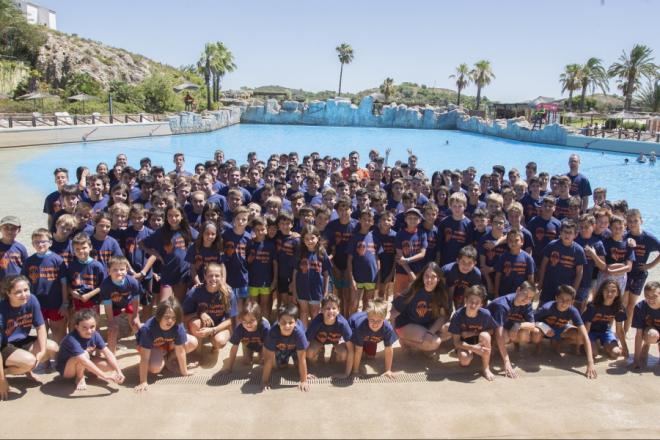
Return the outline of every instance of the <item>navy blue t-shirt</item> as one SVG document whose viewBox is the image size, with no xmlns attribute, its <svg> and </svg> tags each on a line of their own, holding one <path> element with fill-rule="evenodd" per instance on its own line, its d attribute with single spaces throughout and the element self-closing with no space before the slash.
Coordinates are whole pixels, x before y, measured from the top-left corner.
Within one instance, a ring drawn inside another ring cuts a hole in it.
<svg viewBox="0 0 660 440">
<path fill-rule="evenodd" d="M 37 299 L 34 295 L 30 295 L 26 303 L 18 307 L 12 307 L 7 299 L 0 301 L 0 345 L 3 346 L 8 343 L 13 343 L 22 341 L 28 337 L 31 329 L 40 327 L 45 324 L 41 311 L 41 308 Z"/>
<path fill-rule="evenodd" d="M 288 281 L 292 278 L 293 272 L 296 266 L 296 251 L 300 243 L 300 237 L 291 235 L 285 236 L 278 232 L 276 239 L 278 270 L 278 278 L 284 279 Z"/>
<path fill-rule="evenodd" d="M 377 227 L 373 232 L 374 243 L 376 247 L 378 256 L 380 263 L 380 267 L 381 281 L 383 281 L 393 270 L 395 262 L 396 249 L 395 244 L 396 236 L 396 232 L 390 229 L 390 231 L 386 234 L 382 234 Z"/>
<path fill-rule="evenodd" d="M 69 359 L 76 357 L 86 352 L 90 354 L 90 355 L 97 351 L 103 350 L 106 346 L 106 344 L 98 330 L 93 333 L 91 338 L 84 338 L 75 330 L 73 330 L 62 340 L 59 346 L 59 350 L 57 355 L 55 368 L 62 376 Z"/>
<path fill-rule="evenodd" d="M 583 197 L 592 195 L 592 192 L 589 180 L 584 174 L 578 173 L 574 176 L 569 173 L 565 174 L 571 179 L 571 183 L 569 192 L 571 196 L 576 196 Z"/>
<path fill-rule="evenodd" d="M 10 276 L 20 275 L 24 261 L 28 258 L 27 248 L 20 243 L 15 241 L 10 246 L 0 241 L 0 281 Z"/>
<path fill-rule="evenodd" d="M 80 294 L 85 294 L 99 287 L 103 281 L 107 276 L 104 266 L 99 262 L 90 257 L 88 261 L 82 262 L 76 259 L 69 265 L 66 274 L 67 281 L 71 289 L 78 290 Z M 100 295 L 96 295 L 90 300 L 94 304 L 99 304 L 100 300 Z"/>
<path fill-rule="evenodd" d="M 249 286 L 254 287 L 270 287 L 273 281 L 273 263 L 277 257 L 276 246 L 276 242 L 267 238 L 259 242 L 250 239 L 247 249 L 248 274 Z"/>
<path fill-rule="evenodd" d="M 333 220 L 328 223 L 324 232 L 324 235 L 327 241 L 328 250 L 333 256 L 333 263 L 336 268 L 343 271 L 347 268 L 348 245 L 355 231 L 359 229 L 359 224 L 357 220 L 351 218 L 348 224 L 341 224 L 340 219 Z"/>
<path fill-rule="evenodd" d="M 508 330 L 516 323 L 529 322 L 534 322 L 534 313 L 531 303 L 526 305 L 520 306 L 515 306 L 515 299 L 516 293 L 512 293 L 498 297 L 489 303 L 487 307 L 498 327 L 503 327 Z"/>
<path fill-rule="evenodd" d="M 238 315 L 236 297 L 230 292 L 229 305 L 229 309 L 227 311 L 220 292 L 212 293 L 208 292 L 204 284 L 188 291 L 182 305 L 183 313 L 187 315 L 192 314 L 198 314 L 205 312 L 213 321 L 215 327 L 227 319 L 236 317 Z"/>
<path fill-rule="evenodd" d="M 189 264 L 185 260 L 188 248 L 191 243 L 187 243 L 181 233 L 177 231 L 173 233 L 171 239 L 166 244 L 164 238 L 166 234 L 163 226 L 141 241 L 146 248 L 156 251 L 163 261 L 161 273 L 161 285 L 174 285 L 183 281 L 184 277 L 189 271 Z M 190 228 L 192 242 L 198 238 L 198 232 L 194 229 Z"/>
<path fill-rule="evenodd" d="M 319 313 L 310 323 L 307 329 L 306 336 L 309 341 L 315 340 L 322 344 L 338 344 L 342 339 L 345 341 L 351 341 L 352 335 L 352 330 L 347 320 L 342 315 L 338 315 L 334 323 L 329 325 L 325 324 L 323 314 Z"/>
<path fill-rule="evenodd" d="M 49 250 L 47 253 L 41 256 L 35 253 L 26 260 L 22 269 L 22 273 L 30 280 L 31 289 L 31 293 L 37 296 L 41 306 L 44 309 L 56 310 L 60 308 L 62 304 L 62 283 L 65 278 L 66 268 L 63 258 Z"/>
<path fill-rule="evenodd" d="M 247 245 L 250 240 L 250 234 L 245 231 L 241 234 L 235 233 L 233 229 L 228 229 L 223 234 L 224 251 L 223 260 L 226 266 L 227 278 L 227 283 L 233 288 L 247 287 L 248 283 L 248 277 L 247 256 L 246 251 Z"/>
<path fill-rule="evenodd" d="M 148 258 L 148 256 L 144 250 L 138 244 L 154 232 L 146 226 L 139 231 L 135 230 L 132 226 L 126 229 L 123 234 L 123 251 L 131 266 L 136 272 L 140 272 L 144 267 Z M 152 275 L 151 270 L 145 279 L 150 279 Z"/>
<path fill-rule="evenodd" d="M 605 256 L 606 264 L 609 265 L 619 263 L 624 264 L 628 261 L 632 261 L 634 266 L 636 259 L 634 248 L 630 247 L 626 239 L 620 240 L 616 240 L 610 237 L 602 241 L 605 249 Z"/>
<path fill-rule="evenodd" d="M 655 328 L 656 330 L 660 330 L 660 309 L 654 309 L 649 306 L 645 299 L 636 304 L 633 314 L 632 327 L 638 329 L 643 329 Z"/>
<path fill-rule="evenodd" d="M 583 322 L 579 312 L 574 306 L 571 306 L 566 310 L 562 312 L 557 309 L 556 301 L 550 301 L 537 308 L 534 315 L 535 322 L 543 322 L 545 323 L 554 329 L 561 329 L 570 323 L 577 327 L 583 325 Z"/>
<path fill-rule="evenodd" d="M 533 258 L 527 253 L 521 250 L 518 255 L 513 255 L 509 251 L 500 256 L 495 267 L 496 272 L 502 273 L 500 280 L 499 290 L 498 294 L 503 295 L 515 291 L 523 282 L 528 280 L 530 275 L 535 274 L 536 268 Z"/>
<path fill-rule="evenodd" d="M 395 297 L 392 302 L 392 307 L 400 313 L 395 320 L 395 327 L 399 328 L 412 323 L 428 328 L 437 320 L 433 315 L 431 305 L 432 299 L 432 295 L 423 289 L 421 289 L 414 294 L 410 300 L 402 295 Z"/>
<path fill-rule="evenodd" d="M 188 248 L 185 260 L 190 266 L 190 271 L 191 279 L 194 275 L 193 270 L 195 266 L 198 266 L 197 273 L 198 277 L 202 282 L 204 279 L 205 268 L 208 264 L 215 263 L 221 263 L 222 256 L 221 252 L 215 246 L 209 247 L 201 246 L 198 251 L 196 244 L 193 244 Z"/>
<path fill-rule="evenodd" d="M 174 346 L 181 346 L 185 344 L 187 340 L 187 334 L 183 323 L 176 324 L 168 330 L 163 330 L 155 317 L 150 317 L 136 334 L 137 345 L 146 349 L 150 349 L 159 348 L 166 351 L 174 350 Z"/>
<path fill-rule="evenodd" d="M 649 257 L 652 252 L 656 251 L 660 252 L 660 241 L 652 234 L 646 231 L 642 231 L 642 233 L 638 236 L 633 235 L 631 232 L 628 232 L 625 238 L 631 238 L 635 240 L 637 246 L 634 248 L 635 260 L 631 274 L 636 275 L 646 272 L 640 267 L 648 262 Z"/>
<path fill-rule="evenodd" d="M 538 266 L 541 263 L 543 255 L 543 249 L 552 241 L 558 238 L 561 225 L 560 221 L 554 217 L 548 220 L 543 219 L 540 215 L 533 218 L 527 223 L 527 227 L 532 234 L 534 241 L 534 249 L 533 256 Z"/>
<path fill-rule="evenodd" d="M 316 252 L 310 252 L 306 249 L 303 249 L 296 269 L 295 282 L 296 292 L 298 299 L 306 301 L 321 301 L 324 293 L 324 274 L 330 272 L 331 268 L 331 263 L 324 250 L 320 259 Z"/>
<path fill-rule="evenodd" d="M 459 252 L 463 247 L 473 242 L 472 234 L 473 230 L 472 222 L 466 217 L 460 220 L 456 220 L 451 216 L 443 219 L 438 225 L 438 229 L 441 242 L 440 246 L 441 258 L 441 264 L 445 265 L 456 260 Z"/>
<path fill-rule="evenodd" d="M 247 344 L 248 348 L 254 351 L 259 351 L 263 346 L 270 328 L 270 324 L 266 318 L 262 318 L 261 326 L 258 326 L 256 330 L 252 332 L 248 331 L 240 322 L 235 328 L 230 338 L 230 342 L 235 345 L 242 343 Z"/>
<path fill-rule="evenodd" d="M 438 256 L 440 241 L 439 230 L 434 224 L 430 230 L 426 229 L 423 223 L 419 227 L 420 231 L 426 234 L 427 238 L 427 248 L 426 253 L 424 259 L 424 265 L 432 261 L 436 261 Z"/>
<path fill-rule="evenodd" d="M 279 323 L 273 324 L 269 330 L 264 344 L 265 348 L 271 351 L 276 351 L 305 350 L 309 347 L 309 343 L 306 337 L 304 328 L 300 320 L 297 320 L 291 335 L 287 336 L 282 335 L 280 328 Z"/>
<path fill-rule="evenodd" d="M 595 305 L 594 303 L 589 303 L 582 315 L 582 319 L 584 323 L 591 322 L 590 332 L 598 333 L 602 333 L 610 329 L 611 325 L 614 321 L 619 322 L 625 322 L 627 318 L 626 310 L 622 307 L 618 310 L 612 305 L 607 306 L 603 304 L 599 305 Z"/>
<path fill-rule="evenodd" d="M 461 273 L 457 262 L 453 262 L 445 265 L 441 268 L 445 278 L 446 285 L 448 289 L 453 289 L 452 299 L 455 309 L 464 306 L 464 295 L 465 289 L 475 285 L 482 284 L 482 275 L 479 269 L 475 266 L 469 273 L 465 274 Z"/>
<path fill-rule="evenodd" d="M 117 313 L 128 306 L 133 301 L 140 298 L 142 289 L 138 281 L 128 274 L 120 285 L 114 283 L 110 276 L 106 277 L 100 285 L 100 300 L 105 303 L 110 302 L 112 303 L 113 312 Z"/>
<path fill-rule="evenodd" d="M 356 231 L 348 244 L 347 253 L 353 257 L 352 264 L 353 277 L 357 283 L 375 283 L 377 280 L 377 274 L 378 270 L 377 263 L 376 246 L 372 232 L 364 234 L 357 230 Z"/>
<path fill-rule="evenodd" d="M 477 334 L 481 332 L 496 329 L 497 325 L 489 310 L 481 307 L 478 311 L 477 316 L 473 317 L 469 317 L 466 312 L 466 308 L 462 307 L 455 312 L 450 321 L 449 330 L 450 333 L 459 335 L 464 332 L 476 332 Z"/>
<path fill-rule="evenodd" d="M 586 239 L 579 235 L 574 241 L 584 248 L 587 246 L 593 247 L 597 255 L 604 259 L 605 253 L 605 249 L 601 240 L 593 235 L 588 239 Z M 585 251 L 586 263 L 583 267 L 583 276 L 580 284 L 580 288 L 590 288 L 591 286 L 594 270 L 596 267 L 594 261 Z"/>
<path fill-rule="evenodd" d="M 396 342 L 398 338 L 391 324 L 387 320 L 383 320 L 383 324 L 378 331 L 374 331 L 369 327 L 368 316 L 367 312 L 357 312 L 350 316 L 348 322 L 353 332 L 352 336 L 352 340 L 355 345 L 361 347 L 366 343 L 378 343 L 382 341 L 386 347 L 390 347 Z"/>
<path fill-rule="evenodd" d="M 418 254 L 428 246 L 427 235 L 418 229 L 413 232 L 403 229 L 396 234 L 395 245 L 396 250 L 400 250 L 404 258 L 408 258 Z M 417 274 L 424 266 L 424 259 L 408 263 L 411 271 Z M 403 274 L 408 274 L 402 265 L 396 264 L 396 273 Z"/>
<path fill-rule="evenodd" d="M 565 246 L 559 238 L 548 244 L 543 251 L 544 258 L 548 258 L 544 277 L 540 301 L 541 304 L 545 303 L 554 299 L 560 285 L 573 285 L 575 281 L 577 266 L 584 266 L 586 263 L 586 256 L 583 249 L 579 244 L 572 242 L 569 246 Z"/>
</svg>

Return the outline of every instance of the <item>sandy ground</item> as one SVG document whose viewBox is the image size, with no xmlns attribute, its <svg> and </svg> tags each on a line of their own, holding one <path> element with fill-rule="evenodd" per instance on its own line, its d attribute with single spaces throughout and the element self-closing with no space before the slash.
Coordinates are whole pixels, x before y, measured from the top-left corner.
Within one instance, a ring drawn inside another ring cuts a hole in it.
<svg viewBox="0 0 660 440">
<path fill-rule="evenodd" d="M 660 420 L 657 415 L 660 399 L 660 368 L 656 351 L 652 351 L 651 367 L 639 372 L 629 371 L 624 360 L 612 361 L 600 357 L 597 363 L 598 379 L 592 382 L 584 377 L 584 356 L 551 354 L 548 349 L 538 358 L 526 347 L 511 356 L 520 376 L 516 381 L 503 377 L 498 359 L 493 363 L 497 378 L 492 384 L 479 377 L 477 365 L 462 370 L 454 359 L 443 352 L 440 361 L 408 356 L 396 347 L 394 368 L 399 374 L 394 382 L 380 378 L 376 374 L 382 367 L 382 353 L 367 364 L 364 377 L 351 382 L 333 382 L 329 376 L 334 370 L 327 364 L 311 370 L 319 375 L 306 395 L 296 390 L 294 370 L 275 374 L 273 390 L 261 394 L 258 382 L 260 368 L 242 366 L 239 359 L 234 374 L 227 378 L 217 375 L 229 350 L 222 350 L 218 363 L 205 351 L 201 367 L 189 378 L 159 376 L 144 395 L 136 395 L 132 389 L 137 382 L 137 357 L 132 339 L 122 341 L 129 349 L 117 353 L 128 379 L 124 385 L 109 387 L 90 379 L 87 391 L 72 396 L 73 385 L 55 378 L 54 374 L 43 375 L 44 385 L 35 385 L 22 378 L 9 378 L 12 391 L 9 402 L 2 402 L 2 438 L 31 437 L 165 437 L 179 438 L 220 437 L 384 437 L 567 437 L 640 438 L 660 436 Z M 12 175 L 16 163 L 39 153 L 39 148 L 0 149 L 0 184 L 5 190 L 0 200 L 0 216 L 14 214 L 21 218 L 24 228 L 18 240 L 28 243 L 29 232 L 45 224 L 45 216 L 41 212 L 44 195 L 28 187 L 16 185 Z M 651 279 L 660 279 L 657 269 L 651 275 Z"/>
</svg>

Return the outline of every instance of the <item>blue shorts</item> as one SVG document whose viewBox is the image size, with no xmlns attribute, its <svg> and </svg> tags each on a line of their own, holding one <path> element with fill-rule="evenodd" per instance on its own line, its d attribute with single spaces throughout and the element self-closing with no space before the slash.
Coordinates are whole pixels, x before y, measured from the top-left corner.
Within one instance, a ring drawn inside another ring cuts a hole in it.
<svg viewBox="0 0 660 440">
<path fill-rule="evenodd" d="M 293 350 L 277 350 L 275 353 L 276 363 L 277 367 L 281 367 L 287 365 L 289 361 L 289 358 L 293 358 L 295 363 L 297 360 L 297 352 L 294 348 Z"/>
<path fill-rule="evenodd" d="M 561 336 L 564 332 L 573 327 L 570 325 L 565 325 L 567 326 L 559 327 L 551 327 L 554 333 L 555 334 L 551 337 L 548 338 L 555 341 L 561 341 Z"/>
<path fill-rule="evenodd" d="M 626 291 L 628 291 L 634 295 L 638 296 L 641 295 L 643 288 L 648 277 L 648 271 L 641 271 L 643 272 L 629 273 L 628 276 L 626 286 Z"/>
<path fill-rule="evenodd" d="M 589 337 L 591 341 L 600 341 L 603 346 L 608 345 L 612 343 L 618 343 L 618 340 L 612 330 L 609 329 L 603 332 L 595 332 L 589 331 Z"/>
<path fill-rule="evenodd" d="M 232 288 L 233 293 L 237 299 L 239 298 L 243 299 L 248 298 L 249 295 L 247 286 L 242 287 Z"/>
</svg>

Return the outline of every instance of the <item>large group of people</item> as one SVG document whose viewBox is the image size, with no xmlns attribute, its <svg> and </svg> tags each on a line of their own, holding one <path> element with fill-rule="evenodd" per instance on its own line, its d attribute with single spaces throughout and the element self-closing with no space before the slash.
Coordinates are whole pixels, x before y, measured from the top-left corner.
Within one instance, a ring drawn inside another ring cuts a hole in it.
<svg viewBox="0 0 660 440">
<path fill-rule="evenodd" d="M 232 372 L 240 351 L 244 364 L 262 363 L 262 385 L 269 388 L 273 369 L 297 365 L 301 390 L 309 390 L 309 371 L 330 352 L 329 362 L 337 362 L 337 377 L 360 374 L 363 358 L 375 356 L 383 345 L 383 376 L 393 377 L 393 345 L 397 340 L 405 352 L 421 352 L 433 359 L 445 346 L 464 368 L 478 357 L 482 376 L 493 381 L 491 362 L 496 351 L 507 377 L 517 377 L 508 349 L 530 343 L 538 354 L 547 343 L 556 351 L 584 351 L 587 378 L 596 378 L 595 359 L 601 354 L 611 359 L 632 357 L 631 367 L 643 368 L 650 348 L 658 345 L 660 324 L 660 282 L 647 279 L 649 270 L 660 263 L 660 242 L 643 227 L 642 214 L 622 200 L 608 201 L 606 188 L 591 188 L 588 178 L 579 171 L 580 157 L 570 155 L 568 173 L 552 176 L 527 162 L 523 173 L 497 165 L 478 177 L 475 167 L 426 173 L 411 150 L 407 161 L 388 165 L 389 155 L 372 150 L 364 168 L 356 151 L 343 158 L 319 155 L 275 154 L 262 161 L 251 151 L 243 165 L 225 157 L 218 149 L 213 158 L 186 171 L 184 153 L 174 154 L 172 172 L 144 157 L 134 169 L 125 154 L 119 154 L 114 164 L 99 163 L 93 173 L 83 165 L 75 171 L 75 181 L 63 167 L 54 171 L 56 190 L 46 197 L 43 211 L 48 217 L 45 227 L 30 231 L 32 254 L 18 241 L 22 221 L 14 214 L 0 219 L 0 357 L 0 400 L 8 397 L 7 375 L 25 375 L 37 381 L 35 374 L 51 368 L 83 390 L 89 373 L 109 383 L 124 383 L 125 377 L 115 355 L 122 339 L 134 336 L 140 359 L 137 392 L 148 389 L 148 375 L 167 370 L 186 376 L 209 348 L 215 355 L 230 343 L 222 373 Z M 630 352 L 625 337 L 633 328 L 635 345 Z"/>
</svg>

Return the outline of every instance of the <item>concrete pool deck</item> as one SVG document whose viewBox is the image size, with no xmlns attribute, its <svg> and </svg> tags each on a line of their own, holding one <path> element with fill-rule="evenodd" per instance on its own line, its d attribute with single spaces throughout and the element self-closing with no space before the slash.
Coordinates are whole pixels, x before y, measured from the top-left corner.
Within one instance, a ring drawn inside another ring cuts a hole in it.
<svg viewBox="0 0 660 440">
<path fill-rule="evenodd" d="M 396 347 L 394 369 L 399 375 L 394 382 L 369 377 L 350 383 L 331 383 L 324 366 L 308 394 L 299 393 L 288 379 L 271 391 L 258 393 L 259 388 L 238 360 L 231 382 L 216 375 L 222 364 L 198 367 L 190 378 L 165 378 L 157 380 L 144 395 L 135 395 L 132 390 L 137 380 L 137 354 L 132 350 L 117 353 L 128 379 L 123 386 L 104 387 L 99 381 L 89 380 L 89 391 L 70 397 L 71 384 L 52 379 L 55 375 L 44 375 L 45 385 L 35 386 L 20 378 L 10 377 L 11 394 L 9 402 L 2 402 L 3 438 L 32 437 L 166 437 L 176 438 L 223 437 L 383 437 L 561 437 L 646 438 L 660 436 L 660 422 L 657 415 L 660 398 L 660 367 L 655 349 L 651 352 L 653 365 L 641 372 L 628 371 L 624 361 L 610 361 L 600 357 L 597 363 L 598 379 L 591 382 L 584 377 L 584 356 L 555 356 L 545 346 L 543 354 L 536 359 L 527 347 L 511 355 L 521 377 L 515 381 L 502 377 L 499 359 L 493 361 L 497 377 L 493 384 L 479 378 L 477 365 L 461 370 L 454 358 L 442 353 L 440 363 L 419 357 L 409 358 Z M 44 196 L 32 188 L 17 184 L 14 175 L 16 164 L 43 152 L 41 148 L 0 149 L 0 184 L 5 190 L 0 202 L 0 216 L 12 214 L 20 217 L 24 226 L 18 240 L 28 244 L 30 231 L 45 224 L 45 215 L 41 213 Z M 374 373 L 382 368 L 381 353 L 367 366 L 367 373 Z M 660 279 L 660 270 L 651 273 L 651 279 Z M 252 374 L 259 378 L 261 368 L 253 367 Z M 222 361 L 227 357 L 226 349 L 219 354 Z M 133 348 L 130 338 L 121 343 Z"/>
</svg>

